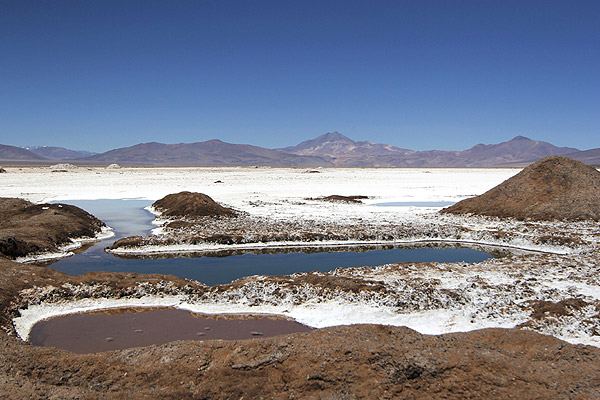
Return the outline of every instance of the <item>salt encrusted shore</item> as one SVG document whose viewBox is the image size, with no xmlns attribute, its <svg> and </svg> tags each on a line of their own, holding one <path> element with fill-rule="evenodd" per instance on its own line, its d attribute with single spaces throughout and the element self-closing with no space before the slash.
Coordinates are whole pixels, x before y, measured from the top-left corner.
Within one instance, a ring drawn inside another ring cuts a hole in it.
<svg viewBox="0 0 600 400">
<path fill-rule="evenodd" d="M 238 187 L 230 188 L 229 206 L 242 208 L 236 217 L 212 218 L 164 218 L 158 210 L 148 208 L 156 216 L 154 236 L 116 242 L 112 252 L 125 255 L 172 252 L 211 252 L 291 246 L 329 246 L 375 244 L 395 244 L 425 241 L 474 243 L 531 250 L 547 253 L 491 260 L 477 264 L 403 264 L 333 271 L 329 274 L 296 274 L 289 277 L 248 277 L 229 284 L 198 290 L 184 295 L 157 290 L 152 294 L 136 291 L 131 294 L 115 293 L 87 287 L 55 287 L 33 288 L 21 293 L 20 316 L 15 319 L 17 330 L 24 340 L 35 322 L 55 315 L 101 308 L 144 305 L 153 306 L 172 306 L 208 313 L 272 313 L 285 315 L 313 327 L 322 327 L 365 322 L 409 326 L 423 333 L 445 333 L 489 327 L 522 327 L 557 336 L 576 343 L 598 344 L 594 332 L 600 328 L 593 312 L 600 298 L 598 282 L 589 280 L 598 264 L 595 254 L 600 242 L 599 224 L 592 222 L 540 222 L 470 216 L 439 215 L 433 207 L 382 207 L 375 205 L 381 199 L 391 200 L 380 192 L 372 194 L 366 204 L 334 203 L 309 199 L 297 189 L 282 198 L 278 187 L 258 195 L 257 187 L 249 186 L 243 196 Z M 352 169 L 325 171 L 344 182 L 347 192 L 356 193 L 356 176 L 406 174 L 437 182 L 436 173 L 447 178 L 450 172 L 445 170 L 367 171 Z M 243 186 L 245 174 L 255 174 L 251 169 L 194 170 L 184 169 L 178 172 L 183 176 L 221 174 Z M 538 302 L 568 303 L 559 317 L 537 318 Z M 264 171 L 292 181 L 312 179 L 313 174 L 305 174 L 293 169 Z M 504 176 L 508 171 L 473 170 L 470 181 L 477 177 Z M 172 169 L 125 169 L 126 174 L 174 173 Z M 470 172 L 461 170 L 454 173 L 464 185 Z M 432 186 L 430 193 L 417 200 L 430 201 L 438 190 Z M 575 270 L 563 275 L 557 266 L 567 265 Z M 350 279 L 358 291 L 343 289 Z M 125 190 L 118 181 L 112 191 Z M 125 173 L 105 170 L 99 174 Z M 584 303 L 574 303 L 569 299 L 578 299 Z M 316 184 L 317 191 L 326 189 Z M 452 197 L 446 189 L 445 197 Z M 286 289 L 293 287 L 293 295 Z"/>
<path fill-rule="evenodd" d="M 559 222 L 526 222 L 485 217 L 441 215 L 433 212 L 411 215 L 398 215 L 393 223 L 389 221 L 377 221 L 377 214 L 368 220 L 353 217 L 350 210 L 347 218 L 334 220 L 314 220 L 309 217 L 286 220 L 260 217 L 246 214 L 225 218 L 179 219 L 162 217 L 160 213 L 153 211 L 157 218 L 153 223 L 158 226 L 152 236 L 122 238 L 106 250 L 119 255 L 135 255 L 192 252 L 197 253 L 236 250 L 250 250 L 289 247 L 322 247 L 418 243 L 425 242 L 469 243 L 562 254 L 584 251 L 596 245 L 599 239 L 595 233 L 597 224 L 590 222 L 567 223 Z"/>
<path fill-rule="evenodd" d="M 466 218 L 464 224 L 471 231 L 508 232 L 509 238 L 559 250 L 568 254 L 533 254 L 490 260 L 476 264 L 416 263 L 394 264 L 370 268 L 346 268 L 327 273 L 306 273 L 280 277 L 249 277 L 224 285 L 211 287 L 172 276 L 98 272 L 73 277 L 54 270 L 0 259 L 0 370 L 0 398 L 126 398 L 132 394 L 147 398 L 399 398 L 466 397 L 475 395 L 488 398 L 598 398 L 600 394 L 600 348 L 571 344 L 535 332 L 547 333 L 574 343 L 597 344 L 600 294 L 597 224 L 530 224 Z M 242 169 L 134 169 L 108 170 L 79 168 L 59 175 L 28 169 L 15 179 L 12 171 L 0 195 L 25 197 L 32 200 L 54 199 L 143 197 L 153 199 L 182 190 L 206 191 L 222 202 L 254 216 L 285 221 L 307 212 L 313 221 L 344 221 L 347 216 L 375 218 L 378 226 L 383 221 L 397 221 L 398 215 L 420 215 L 427 219 L 436 209 L 363 205 L 308 204 L 301 199 L 337 193 L 371 195 L 370 202 L 452 200 L 481 193 L 516 171 L 418 170 L 324 170 L 322 174 L 304 174 L 298 170 Z M 38 319 L 70 312 L 131 305 L 151 306 L 166 305 L 209 313 L 265 312 L 285 315 L 318 327 L 357 322 L 373 322 L 391 325 L 350 325 L 325 328 L 306 333 L 244 341 L 188 341 L 81 356 L 57 349 L 35 347 L 23 342 L 16 334 L 26 337 L 29 327 Z M 431 336 L 393 325 L 408 325 L 426 333 L 470 331 Z M 528 238 L 546 232 L 546 243 Z M 491 326 L 520 327 L 516 329 L 476 329 Z M 304 177 L 320 176 L 315 182 Z M 225 184 L 212 185 L 218 178 Z"/>
<path fill-rule="evenodd" d="M 38 253 L 16 258 L 15 262 L 26 263 L 53 260 L 68 257 L 74 254 L 73 251 L 83 247 L 85 244 L 108 239 L 116 235 L 111 227 L 106 226 L 101 228 L 101 231 L 92 237 L 82 237 L 70 238 L 71 243 L 60 246 L 58 252 L 52 252 Z"/>
<path fill-rule="evenodd" d="M 599 261 L 595 251 L 575 255 L 539 254 L 488 260 L 478 264 L 450 263 L 413 263 L 393 264 L 370 268 L 342 268 L 329 273 L 305 273 L 279 277 L 247 277 L 226 285 L 179 288 L 164 282 L 156 287 L 141 283 L 122 291 L 113 291 L 102 285 L 67 285 L 32 288 L 20 292 L 19 317 L 14 319 L 15 328 L 20 337 L 26 340 L 31 327 L 40 320 L 64 314 L 117 307 L 144 306 L 169 306 L 207 314 L 234 313 L 279 314 L 316 328 L 359 323 L 371 323 L 409 327 L 425 334 L 437 334 L 495 327 L 512 328 L 517 327 L 555 336 L 570 342 L 600 346 L 600 279 L 597 273 Z"/>
</svg>

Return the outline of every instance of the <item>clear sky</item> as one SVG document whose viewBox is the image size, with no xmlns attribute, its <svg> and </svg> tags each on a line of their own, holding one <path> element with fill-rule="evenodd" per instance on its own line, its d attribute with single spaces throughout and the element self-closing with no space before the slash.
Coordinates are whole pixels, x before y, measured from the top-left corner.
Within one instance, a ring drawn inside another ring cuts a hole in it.
<svg viewBox="0 0 600 400">
<path fill-rule="evenodd" d="M 271 148 L 287 146 L 336 130 L 353 139 L 387 143 L 416 150 L 439 149 L 462 150 L 479 143 L 498 143 L 519 135 L 581 149 L 600 148 L 600 1 L 553 0 L 402 1 L 222 0 L 166 1 L 88 0 L 60 1 L 0 0 L 0 143 L 20 146 L 55 145 L 74 149 L 100 151 L 152 141 L 167 143 L 194 142 L 216 138 L 233 143 L 248 143 Z"/>
</svg>

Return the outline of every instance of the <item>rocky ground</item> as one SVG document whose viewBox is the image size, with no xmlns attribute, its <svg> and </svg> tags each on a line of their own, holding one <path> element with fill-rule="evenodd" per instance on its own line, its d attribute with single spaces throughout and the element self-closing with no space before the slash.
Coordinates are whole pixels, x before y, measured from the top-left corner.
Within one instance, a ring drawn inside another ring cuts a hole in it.
<svg viewBox="0 0 600 400">
<path fill-rule="evenodd" d="M 428 398 L 597 398 L 600 394 L 600 349 L 582 345 L 572 345 L 555 338 L 520 329 L 489 329 L 436 336 L 423 335 L 407 328 L 376 325 L 358 325 L 334 327 L 306 333 L 241 341 L 181 341 L 162 345 L 86 355 L 78 355 L 57 349 L 35 347 L 21 341 L 15 334 L 10 321 L 24 301 L 18 294 L 35 287 L 56 287 L 55 291 L 45 291 L 48 297 L 70 294 L 86 296 L 75 287 L 96 287 L 98 296 L 138 296 L 148 293 L 208 293 L 217 289 L 169 276 L 137 276 L 133 274 L 93 273 L 74 278 L 48 268 L 20 264 L 5 260 L 0 262 L 0 289 L 2 333 L 0 337 L 0 398 L 87 398 L 91 399 L 130 398 Z M 362 290 L 350 278 L 332 276 L 315 280 L 315 285 L 339 287 L 355 293 Z M 234 288 L 221 287 L 219 291 L 228 291 Z M 541 306 L 537 311 L 552 310 Z"/>
<path fill-rule="evenodd" d="M 346 268 L 327 273 L 305 273 L 282 277 L 248 277 L 228 284 L 211 287 L 171 276 L 97 272 L 73 277 L 51 269 L 0 259 L 0 398 L 235 398 L 545 398 L 590 399 L 600 397 L 600 292 L 598 247 L 600 240 L 597 222 L 540 222 L 482 216 L 429 215 L 410 220 L 407 224 L 365 220 L 346 212 L 347 218 L 275 218 L 240 212 L 236 216 L 204 217 L 181 215 L 162 219 L 162 237 L 127 239 L 114 249 L 201 245 L 296 240 L 300 241 L 409 239 L 458 240 L 536 248 L 555 252 L 508 257 L 475 264 L 407 263 L 368 268 Z M 427 336 L 405 327 L 365 324 L 335 326 L 299 334 L 239 341 L 183 341 L 154 346 L 79 356 L 59 349 L 33 347 L 21 339 L 24 318 L 36 312 L 90 302 L 101 305 L 110 300 L 126 306 L 142 298 L 187 308 L 215 306 L 246 312 L 270 312 L 312 321 L 314 327 L 345 312 L 345 321 L 364 321 L 384 315 L 396 325 L 421 323 L 421 327 L 445 332 L 467 330 L 472 331 Z M 485 326 L 516 327 L 511 329 L 476 329 Z M 556 337 L 595 346 L 567 343 Z"/>
</svg>

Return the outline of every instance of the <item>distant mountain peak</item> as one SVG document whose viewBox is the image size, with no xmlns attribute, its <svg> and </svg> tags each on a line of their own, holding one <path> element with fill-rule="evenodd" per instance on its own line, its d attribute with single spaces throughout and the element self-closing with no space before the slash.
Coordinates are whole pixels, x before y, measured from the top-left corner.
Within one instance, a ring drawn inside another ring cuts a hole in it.
<svg viewBox="0 0 600 400">
<path fill-rule="evenodd" d="M 329 132 L 322 135 L 312 140 L 317 140 L 325 142 L 326 141 L 343 141 L 354 142 L 353 140 L 342 134 L 337 131 L 332 131 L 334 132 Z"/>
<path fill-rule="evenodd" d="M 202 143 L 226 143 L 222 141 L 223 140 L 217 139 L 211 139 Z"/>
<path fill-rule="evenodd" d="M 334 130 L 310 140 L 304 141 L 297 145 L 284 148 L 278 150 L 297 155 L 326 157 L 336 161 L 336 165 L 345 166 L 371 166 L 378 165 L 377 159 L 382 156 L 397 155 L 402 155 L 413 152 L 412 150 L 402 149 L 391 145 L 385 144 L 374 143 L 367 141 L 355 141 Z"/>
<path fill-rule="evenodd" d="M 533 141 L 533 140 L 527 137 L 526 137 L 519 135 L 510 140 L 511 141 L 522 141 L 524 140 L 529 141 Z"/>
</svg>

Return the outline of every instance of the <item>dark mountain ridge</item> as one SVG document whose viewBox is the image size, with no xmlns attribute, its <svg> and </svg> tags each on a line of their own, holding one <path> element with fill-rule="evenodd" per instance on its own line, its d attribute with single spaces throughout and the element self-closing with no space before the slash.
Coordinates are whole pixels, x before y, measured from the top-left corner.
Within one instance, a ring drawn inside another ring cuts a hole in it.
<svg viewBox="0 0 600 400">
<path fill-rule="evenodd" d="M 279 149 L 278 150 L 294 154 L 328 156 L 332 157 L 341 156 L 362 156 L 392 154 L 405 154 L 414 152 L 413 150 L 405 149 L 386 144 L 374 143 L 367 141 L 355 141 L 343 135 L 336 131 L 319 136 L 320 137 L 302 142 L 298 145 Z"/>
<path fill-rule="evenodd" d="M 352 140 L 338 132 L 330 132 L 313 139 L 302 142 L 295 146 L 277 149 L 271 149 L 245 144 L 232 144 L 216 139 L 201 142 L 172 144 L 152 142 L 111 150 L 104 153 L 81 156 L 82 152 L 56 147 L 44 147 L 32 148 L 35 152 L 12 146 L 0 145 L 0 162 L 7 164 L 52 163 L 61 160 L 83 165 L 106 165 L 114 163 L 132 166 L 271 166 L 294 167 L 432 167 L 496 167 L 501 166 L 524 167 L 544 157 L 555 155 L 565 155 L 592 165 L 600 165 L 600 149 L 581 151 L 574 148 L 555 146 L 547 142 L 534 140 L 519 135 L 508 141 L 496 144 L 478 144 L 464 151 L 431 150 L 427 151 L 415 151 L 386 144 Z"/>
<path fill-rule="evenodd" d="M 496 144 L 479 144 L 467 150 L 461 151 L 443 151 L 439 150 L 423 151 L 414 151 L 389 145 L 354 141 L 337 132 L 331 132 L 308 141 L 303 142 L 296 146 L 280 149 L 293 154 L 312 155 L 318 155 L 329 158 L 335 166 L 407 167 L 481 167 L 518 162 L 530 162 L 551 155 L 563 155 L 580 151 L 578 149 L 565 147 L 557 147 L 547 142 L 532 140 L 522 136 L 517 136 L 509 141 Z"/>
<path fill-rule="evenodd" d="M 153 165 L 172 166 L 317 166 L 332 166 L 333 164 L 324 158 L 312 156 L 296 155 L 283 152 L 245 144 L 231 144 L 215 139 L 203 142 L 170 144 L 151 142 L 113 150 L 100 154 L 78 159 L 78 163 L 103 164 L 117 163 L 123 165 L 132 165 L 149 166 Z"/>
<path fill-rule="evenodd" d="M 411 166 L 418 167 L 483 167 L 496 166 L 509 163 L 520 162 L 530 163 L 547 156 L 556 155 L 564 155 L 580 151 L 578 149 L 565 147 L 558 147 L 546 142 L 533 140 L 522 136 L 518 136 L 508 141 L 497 144 L 478 144 L 469 149 L 462 151 L 440 151 L 436 150 L 412 153 L 402 158 L 384 159 L 392 166 L 407 167 Z"/>
<path fill-rule="evenodd" d="M 571 153 L 566 155 L 571 158 L 585 163 L 589 165 L 600 166 L 600 148 L 595 148 L 597 149 L 593 149 Z"/>
</svg>

